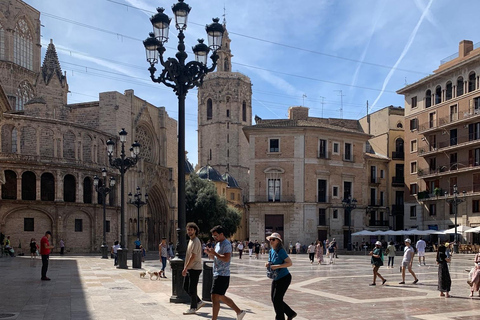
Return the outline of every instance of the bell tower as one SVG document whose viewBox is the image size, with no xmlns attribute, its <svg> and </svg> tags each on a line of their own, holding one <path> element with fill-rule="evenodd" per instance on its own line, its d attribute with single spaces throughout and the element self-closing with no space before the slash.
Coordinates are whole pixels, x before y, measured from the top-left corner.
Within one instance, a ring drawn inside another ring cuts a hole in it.
<svg viewBox="0 0 480 320">
<path fill-rule="evenodd" d="M 198 91 L 198 159 L 200 166 L 210 165 L 222 174 L 227 172 L 237 180 L 244 196 L 248 194 L 248 172 L 249 168 L 248 149 L 248 142 L 242 130 L 244 126 L 250 126 L 252 122 L 252 109 L 251 102 L 252 94 L 250 78 L 238 72 L 232 72 L 232 65 L 231 60 L 233 56 L 230 47 L 230 39 L 224 22 L 225 31 L 222 42 L 222 47 L 218 51 L 219 58 L 217 66 L 217 72 L 208 73 Z"/>
</svg>

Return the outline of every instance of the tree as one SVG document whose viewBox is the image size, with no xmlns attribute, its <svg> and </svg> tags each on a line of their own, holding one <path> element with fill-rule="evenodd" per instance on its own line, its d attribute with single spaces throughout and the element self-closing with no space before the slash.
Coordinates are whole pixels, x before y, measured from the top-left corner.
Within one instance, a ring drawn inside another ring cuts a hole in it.
<svg viewBox="0 0 480 320">
<path fill-rule="evenodd" d="M 189 179 L 186 183 L 186 216 L 187 222 L 195 222 L 199 227 L 201 233 L 208 233 L 210 229 L 217 225 L 222 225 L 225 230 L 225 235 L 229 236 L 235 233 L 241 221 L 241 213 L 236 209 L 228 206 L 226 199 L 218 195 L 214 183 L 210 181 L 200 179 L 197 174 L 192 173 Z"/>
</svg>

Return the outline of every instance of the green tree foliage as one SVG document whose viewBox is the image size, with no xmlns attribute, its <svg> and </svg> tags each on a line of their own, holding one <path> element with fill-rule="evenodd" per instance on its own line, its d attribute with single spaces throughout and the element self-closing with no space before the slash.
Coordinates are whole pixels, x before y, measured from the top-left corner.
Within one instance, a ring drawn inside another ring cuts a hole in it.
<svg viewBox="0 0 480 320">
<path fill-rule="evenodd" d="M 189 179 L 186 183 L 186 218 L 187 222 L 195 222 L 199 227 L 201 233 L 208 233 L 210 229 L 217 225 L 222 225 L 226 231 L 226 236 L 232 235 L 237 229 L 241 221 L 241 214 L 237 209 L 229 207 L 226 200 L 218 195 L 214 183 L 209 181 L 200 179 L 197 175 L 192 173 Z"/>
</svg>

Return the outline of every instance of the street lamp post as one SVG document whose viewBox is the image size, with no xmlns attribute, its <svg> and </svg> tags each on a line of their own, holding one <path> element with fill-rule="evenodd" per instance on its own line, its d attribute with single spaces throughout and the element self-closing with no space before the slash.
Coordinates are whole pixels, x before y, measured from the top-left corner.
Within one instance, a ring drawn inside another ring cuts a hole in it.
<svg viewBox="0 0 480 320">
<path fill-rule="evenodd" d="M 352 250 L 351 228 L 351 214 L 352 210 L 356 208 L 357 202 L 358 201 L 354 198 L 352 199 L 350 195 L 349 197 L 342 200 L 342 204 L 344 208 L 344 209 L 347 213 L 348 227 L 348 237 L 347 250 L 350 251 Z"/>
<path fill-rule="evenodd" d="M 465 201 L 465 199 L 466 191 L 463 191 L 463 198 L 459 198 L 458 196 L 458 192 L 457 185 L 453 185 L 453 198 L 447 198 L 449 192 L 445 191 L 445 201 L 451 205 L 453 205 L 454 216 L 455 222 L 454 220 L 455 227 L 454 225 L 455 231 L 454 252 L 459 254 L 459 246 L 457 228 L 458 204 L 459 204 Z"/>
<path fill-rule="evenodd" d="M 121 145 L 121 152 L 119 158 L 113 158 L 113 151 L 115 143 L 111 138 L 107 142 L 107 151 L 110 165 L 120 171 L 121 179 L 121 211 L 120 234 L 120 246 L 122 247 L 117 250 L 119 268 L 123 269 L 127 269 L 127 254 L 128 250 L 125 243 L 125 201 L 124 197 L 125 193 L 125 181 L 124 176 L 126 171 L 137 163 L 138 155 L 140 152 L 140 145 L 136 140 L 130 149 L 131 157 L 126 157 L 125 150 L 125 144 L 127 137 L 127 133 L 123 127 L 119 134 Z"/>
<path fill-rule="evenodd" d="M 146 193 L 144 197 L 145 201 L 142 200 L 142 196 L 140 187 L 138 186 L 137 186 L 135 195 L 132 195 L 131 191 L 128 195 L 129 197 L 129 204 L 130 204 L 134 205 L 137 209 L 137 238 L 140 238 L 140 233 L 139 224 L 140 218 L 139 220 L 140 214 L 140 208 L 147 204 L 148 200 L 148 194 Z"/>
<path fill-rule="evenodd" d="M 189 301 L 189 297 L 183 293 L 181 272 L 186 250 L 186 228 L 185 187 L 185 101 L 188 90 L 202 84 L 204 76 L 215 69 L 218 58 L 217 50 L 221 47 L 224 29 L 217 17 L 211 24 L 206 26 L 206 30 L 208 37 L 209 47 L 204 42 L 201 38 L 192 49 L 195 55 L 195 61 L 186 62 L 187 56 L 185 51 L 184 32 L 187 26 L 187 20 L 191 7 L 181 0 L 171 7 L 175 17 L 175 25 L 178 32 L 178 51 L 174 58 L 164 59 L 163 55 L 166 50 L 164 45 L 168 40 L 169 25 L 171 20 L 164 12 L 164 8 L 158 8 L 157 13 L 150 18 L 154 30 L 144 42 L 147 60 L 150 64 L 150 76 L 153 82 L 162 83 L 166 86 L 172 88 L 178 97 L 178 220 L 176 257 L 170 261 L 173 269 L 172 284 L 172 293 L 171 302 L 182 302 Z M 159 61 L 163 69 L 159 76 L 154 76 L 157 70 L 155 66 Z M 214 51 L 211 56 L 212 66 L 207 67 L 207 58 L 210 50 Z"/>
<path fill-rule="evenodd" d="M 103 242 L 101 247 L 102 259 L 108 259 L 108 246 L 106 242 L 106 197 L 112 190 L 115 185 L 116 181 L 114 177 L 110 177 L 110 182 L 108 187 L 107 184 L 106 178 L 107 174 L 107 171 L 104 167 L 102 170 L 102 184 L 100 187 L 99 182 L 100 178 L 96 175 L 94 177 L 94 184 L 96 192 L 100 194 L 102 198 L 103 210 Z"/>
</svg>

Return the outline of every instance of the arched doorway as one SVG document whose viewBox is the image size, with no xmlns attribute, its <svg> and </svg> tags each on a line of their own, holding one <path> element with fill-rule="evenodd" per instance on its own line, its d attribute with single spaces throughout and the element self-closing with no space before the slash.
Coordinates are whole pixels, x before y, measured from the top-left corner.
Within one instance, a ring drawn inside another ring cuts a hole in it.
<svg viewBox="0 0 480 320">
<path fill-rule="evenodd" d="M 169 227 L 169 207 L 167 199 L 161 186 L 155 184 L 148 193 L 149 197 L 148 202 L 147 217 L 145 223 L 145 228 L 147 231 L 147 246 L 148 250 L 157 250 L 162 237 L 166 237 L 168 242 L 173 240 L 168 233 Z"/>
</svg>

